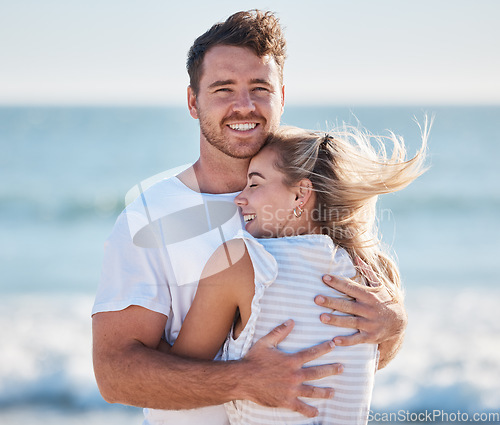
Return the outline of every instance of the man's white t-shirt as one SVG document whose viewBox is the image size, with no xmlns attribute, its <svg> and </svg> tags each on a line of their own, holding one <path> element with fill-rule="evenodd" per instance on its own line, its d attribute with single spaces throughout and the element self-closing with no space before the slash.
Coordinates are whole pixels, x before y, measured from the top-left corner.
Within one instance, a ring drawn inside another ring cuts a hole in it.
<svg viewBox="0 0 500 425">
<path fill-rule="evenodd" d="M 158 182 L 143 193 L 121 213 L 110 236 L 105 244 L 102 274 L 92 313 L 122 310 L 134 304 L 168 316 L 165 332 L 166 339 L 171 345 L 175 341 L 195 295 L 199 279 L 206 263 L 213 253 L 222 243 L 231 239 L 243 228 L 243 221 L 233 200 L 238 193 L 224 194 L 201 194 L 188 188 L 176 176 Z M 144 409 L 145 417 L 144 424 L 186 424 L 223 425 L 228 423 L 223 405 L 198 409 L 175 411 Z"/>
</svg>

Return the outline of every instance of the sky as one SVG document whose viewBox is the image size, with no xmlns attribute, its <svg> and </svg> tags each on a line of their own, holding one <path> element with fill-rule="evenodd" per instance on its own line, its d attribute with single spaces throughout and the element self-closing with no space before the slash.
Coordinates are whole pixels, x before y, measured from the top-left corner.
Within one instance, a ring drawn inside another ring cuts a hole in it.
<svg viewBox="0 0 500 425">
<path fill-rule="evenodd" d="M 186 54 L 194 39 L 216 22 L 223 20 L 236 11 L 257 8 L 275 11 L 285 29 L 288 44 L 288 57 L 285 67 L 286 104 L 500 104 L 500 0 L 286 0 L 246 1 L 95 0 L 76 1 L 58 0 L 0 0 L 0 104 L 9 105 L 47 104 L 124 105 L 185 105 L 188 80 L 185 68 Z"/>
</svg>

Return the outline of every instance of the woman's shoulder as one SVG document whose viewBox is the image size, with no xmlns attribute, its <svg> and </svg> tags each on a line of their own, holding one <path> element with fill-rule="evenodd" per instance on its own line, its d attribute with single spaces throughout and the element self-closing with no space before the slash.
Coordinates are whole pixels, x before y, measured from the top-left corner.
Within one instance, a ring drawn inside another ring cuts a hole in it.
<svg viewBox="0 0 500 425">
<path fill-rule="evenodd" d="M 205 269 L 203 273 L 204 277 L 210 276 L 221 273 L 234 273 L 241 272 L 241 267 L 252 269 L 252 266 L 246 245 L 242 239 L 233 239 L 225 242 L 217 248 L 206 264 Z"/>
</svg>

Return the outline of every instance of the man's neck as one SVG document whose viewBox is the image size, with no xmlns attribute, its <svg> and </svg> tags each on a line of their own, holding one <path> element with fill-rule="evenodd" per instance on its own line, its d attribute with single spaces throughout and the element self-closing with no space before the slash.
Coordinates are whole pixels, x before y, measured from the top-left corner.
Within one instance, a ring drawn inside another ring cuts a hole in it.
<svg viewBox="0 0 500 425">
<path fill-rule="evenodd" d="M 247 179 L 246 175 L 247 173 L 249 160 L 237 159 L 231 158 L 223 164 L 220 160 L 216 163 L 200 157 L 193 166 L 178 175 L 178 178 L 188 187 L 196 192 L 216 194 L 231 193 L 241 191 L 245 187 Z"/>
</svg>

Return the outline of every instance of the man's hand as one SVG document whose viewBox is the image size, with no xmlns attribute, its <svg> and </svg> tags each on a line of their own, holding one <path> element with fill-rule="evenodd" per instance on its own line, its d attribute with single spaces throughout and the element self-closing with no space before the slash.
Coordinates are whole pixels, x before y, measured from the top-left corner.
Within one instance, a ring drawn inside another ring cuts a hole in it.
<svg viewBox="0 0 500 425">
<path fill-rule="evenodd" d="M 327 308 L 348 314 L 349 316 L 336 315 L 327 313 L 320 315 L 321 322 L 341 327 L 356 329 L 359 331 L 351 336 L 335 337 L 334 341 L 337 346 L 348 346 L 363 343 L 372 343 L 379 344 L 380 356 L 379 369 L 385 367 L 396 354 L 401 345 L 407 323 L 407 316 L 402 301 L 393 299 L 384 285 L 372 286 L 366 286 L 347 280 L 328 275 L 324 275 L 323 279 L 324 283 L 352 298 L 351 300 L 320 295 L 315 298 L 316 303 Z"/>
<path fill-rule="evenodd" d="M 163 352 L 157 350 L 168 317 L 138 306 L 131 306 L 121 311 L 98 313 L 93 316 L 93 345 L 94 369 L 101 393 L 108 402 L 125 404 L 156 409 L 188 409 L 221 404 L 233 400 L 248 399 L 267 406 L 290 408 L 308 416 L 315 416 L 316 409 L 298 400 L 297 397 L 330 398 L 333 394 L 332 390 L 306 385 L 302 382 L 337 374 L 341 371 L 340 365 L 326 365 L 302 368 L 304 364 L 332 350 L 333 345 L 330 341 L 294 354 L 283 353 L 275 347 L 293 330 L 293 322 L 279 326 L 255 344 L 244 359 L 227 362 L 189 359 L 166 353 L 167 343 L 161 343 L 160 348 Z"/>
<path fill-rule="evenodd" d="M 304 364 L 329 352 L 334 348 L 333 342 L 329 341 L 293 354 L 284 353 L 275 347 L 293 330 L 293 321 L 290 320 L 277 327 L 266 336 L 258 340 L 241 362 L 248 366 L 248 372 L 244 375 L 252 378 L 246 381 L 246 398 L 264 406 L 287 408 L 300 413 L 308 417 L 315 417 L 318 413 L 317 409 L 301 401 L 297 397 L 325 398 L 332 398 L 334 393 L 332 388 L 322 388 L 304 384 L 304 382 L 342 373 L 342 366 L 338 364 L 332 364 L 310 367 L 303 367 Z"/>
</svg>

